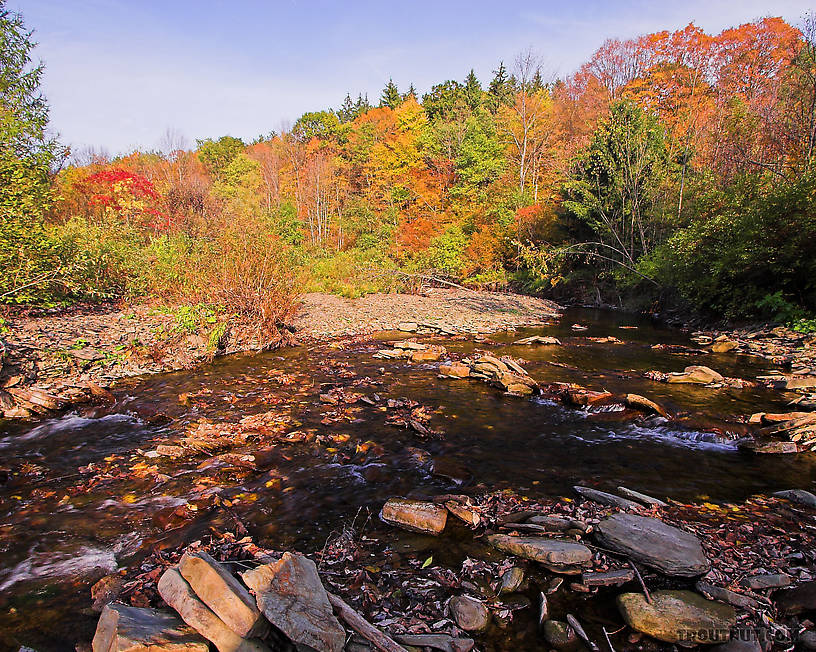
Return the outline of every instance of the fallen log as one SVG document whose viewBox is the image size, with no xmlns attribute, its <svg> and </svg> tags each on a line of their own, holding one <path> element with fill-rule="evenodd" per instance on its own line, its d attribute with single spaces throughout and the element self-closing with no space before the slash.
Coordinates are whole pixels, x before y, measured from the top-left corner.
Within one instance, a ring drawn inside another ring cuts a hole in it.
<svg viewBox="0 0 816 652">
<path fill-rule="evenodd" d="M 368 640 L 374 647 L 383 652 L 408 652 L 402 646 L 368 622 L 359 614 L 338 596 L 327 591 L 328 598 L 338 615 L 343 620 L 356 632 Z"/>
</svg>

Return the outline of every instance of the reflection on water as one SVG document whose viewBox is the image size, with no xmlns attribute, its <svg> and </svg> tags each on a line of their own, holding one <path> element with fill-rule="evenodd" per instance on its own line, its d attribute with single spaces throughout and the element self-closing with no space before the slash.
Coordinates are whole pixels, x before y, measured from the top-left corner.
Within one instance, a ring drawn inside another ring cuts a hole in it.
<svg viewBox="0 0 816 652">
<path fill-rule="evenodd" d="M 477 381 L 437 379 L 435 365 L 373 359 L 378 342 L 335 348 L 327 345 L 224 359 L 199 370 L 131 380 L 114 391 L 122 399 L 112 408 L 94 408 L 35 424 L 4 424 L 0 432 L 0 564 L 0 643 L 7 646 L 27 644 L 40 650 L 71 649 L 78 639 L 91 637 L 96 617 L 88 612 L 91 581 L 119 566 L 137 563 L 153 545 L 174 546 L 197 539 L 211 527 L 229 528 L 222 511 L 208 508 L 213 494 L 227 499 L 261 545 L 315 551 L 363 507 L 375 514 L 389 495 L 514 488 L 532 495 L 569 494 L 574 483 L 610 488 L 623 484 L 664 498 L 736 501 L 755 493 L 793 487 L 812 488 L 814 455 L 757 457 L 736 450 L 733 439 L 746 431 L 736 418 L 757 411 L 785 411 L 786 397 L 761 389 L 737 390 L 654 383 L 641 375 L 646 370 L 677 371 L 691 364 L 706 364 L 729 376 L 752 378 L 769 370 L 768 362 L 736 355 L 678 355 L 651 347 L 655 344 L 689 344 L 687 333 L 657 328 L 627 315 L 570 310 L 556 326 L 495 335 L 491 343 L 456 340 L 443 341 L 450 353 L 465 355 L 478 348 L 522 358 L 530 375 L 542 382 L 575 382 L 594 390 L 639 393 L 656 401 L 681 419 L 623 419 L 619 409 L 600 410 L 570 409 L 548 400 L 511 398 Z M 271 410 L 287 420 L 285 430 L 318 436 L 261 450 L 251 441 L 231 452 L 256 454 L 258 469 L 248 469 L 220 457 L 172 460 L 143 455 L 201 420 L 234 424 L 243 417 Z M 425 441 L 411 431 L 387 425 L 384 400 L 400 396 L 420 402 L 431 414 L 430 426 L 444 436 Z M 339 386 L 375 399 L 375 405 L 330 405 L 318 397 Z M 88 481 L 109 460 L 118 460 L 123 469 L 155 465 L 160 476 L 129 473 Z M 556 335 L 565 346 L 520 346 L 512 341 L 533 334 Z M 373 522 L 371 534 L 398 539 L 409 536 Z M 593 342 L 589 338 L 613 335 L 623 344 Z M 579 321 L 589 329 L 576 334 L 568 326 Z"/>
</svg>

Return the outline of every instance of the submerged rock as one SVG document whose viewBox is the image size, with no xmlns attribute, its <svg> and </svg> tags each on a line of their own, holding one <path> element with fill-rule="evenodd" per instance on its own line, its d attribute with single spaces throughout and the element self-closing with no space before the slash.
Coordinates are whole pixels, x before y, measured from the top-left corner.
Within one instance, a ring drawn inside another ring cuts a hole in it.
<svg viewBox="0 0 816 652">
<path fill-rule="evenodd" d="M 490 620 L 490 613 L 486 606 L 479 600 L 466 596 L 453 596 L 449 603 L 451 615 L 458 626 L 462 629 L 469 632 L 483 632 L 489 624 Z"/>
<path fill-rule="evenodd" d="M 263 636 L 268 629 L 268 624 L 263 618 L 252 595 L 227 569 L 205 552 L 185 553 L 179 563 L 179 571 L 199 598 L 233 631 L 243 637 Z"/>
<path fill-rule="evenodd" d="M 743 450 L 747 450 L 759 454 L 790 454 L 798 452 L 798 447 L 796 442 L 788 441 L 767 441 L 747 440 L 739 442 L 738 447 Z"/>
<path fill-rule="evenodd" d="M 502 595 L 515 592 L 519 590 L 524 580 L 524 571 L 520 567 L 514 566 L 505 571 L 501 576 L 501 580 L 499 590 L 499 594 Z"/>
<path fill-rule="evenodd" d="M 302 555 L 287 552 L 277 561 L 243 573 L 241 577 L 255 594 L 258 606 L 269 621 L 297 645 L 327 652 L 341 652 L 345 643 L 345 631 L 333 613 L 327 594 L 320 580 L 314 562 Z"/>
<path fill-rule="evenodd" d="M 713 344 L 711 348 L 712 352 L 717 353 L 724 353 L 732 351 L 738 348 L 740 345 L 738 341 L 731 340 L 727 340 L 718 341 Z"/>
<path fill-rule="evenodd" d="M 448 511 L 443 507 L 434 503 L 403 498 L 391 498 L 384 505 L 381 514 L 382 519 L 389 524 L 396 525 L 412 531 L 437 535 L 445 529 Z"/>
<path fill-rule="evenodd" d="M 554 649 L 565 651 L 578 649 L 579 641 L 578 637 L 575 631 L 568 623 L 555 620 L 548 620 L 544 622 L 543 629 L 545 639 Z"/>
<path fill-rule="evenodd" d="M 625 554 L 634 560 L 656 569 L 669 576 L 694 577 L 701 575 L 708 570 L 709 564 L 699 540 L 694 535 L 666 524 L 658 519 L 629 514 L 618 513 L 603 520 L 597 525 L 596 538 L 601 545 Z"/>
<path fill-rule="evenodd" d="M 404 634 L 395 636 L 395 640 L 401 644 L 421 648 L 430 648 L 447 652 L 470 652 L 476 643 L 470 638 L 455 638 L 446 634 Z"/>
<path fill-rule="evenodd" d="M 452 363 L 440 365 L 439 372 L 444 376 L 454 378 L 464 378 L 470 376 L 470 367 L 460 362 L 450 362 Z"/>
<path fill-rule="evenodd" d="M 153 652 L 209 652 L 209 643 L 193 629 L 181 621 L 176 615 L 150 608 L 141 608 L 111 603 L 103 608 L 92 643 L 92 652 L 142 652 L 146 650 Z"/>
<path fill-rule="evenodd" d="M 579 574 L 584 569 L 590 567 L 592 559 L 592 553 L 588 547 L 576 542 L 540 537 L 520 537 L 498 534 L 493 534 L 486 537 L 487 542 L 494 547 L 503 552 L 536 561 L 554 572 L 566 574 Z"/>
<path fill-rule="evenodd" d="M 731 628 L 736 624 L 736 613 L 732 606 L 708 600 L 693 592 L 682 590 L 666 590 L 651 592 L 651 604 L 642 593 L 626 593 L 617 597 L 617 605 L 626 623 L 634 629 L 662 641 L 689 645 L 722 643 L 730 640 Z"/>
</svg>

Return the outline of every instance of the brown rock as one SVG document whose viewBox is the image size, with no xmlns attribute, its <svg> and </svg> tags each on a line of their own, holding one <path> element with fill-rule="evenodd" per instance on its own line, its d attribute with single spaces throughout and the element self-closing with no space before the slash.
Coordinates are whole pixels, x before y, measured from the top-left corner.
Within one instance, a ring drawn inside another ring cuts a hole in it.
<svg viewBox="0 0 816 652">
<path fill-rule="evenodd" d="M 261 642 L 242 638 L 234 632 L 211 610 L 197 597 L 190 586 L 175 567 L 165 571 L 158 583 L 158 591 L 164 601 L 170 606 L 177 611 L 183 620 L 216 646 L 219 652 L 269 652 L 267 646 Z"/>
<path fill-rule="evenodd" d="M 647 398 L 637 394 L 630 394 L 625 395 L 625 400 L 626 404 L 632 407 L 644 409 L 648 411 L 656 413 L 666 418 L 669 417 L 668 413 L 659 405 L 653 401 Z"/>
<path fill-rule="evenodd" d="M 447 515 L 447 510 L 443 507 L 433 503 L 402 498 L 391 498 L 384 505 L 380 516 L 385 522 L 418 532 L 436 535 L 443 531 L 446 523 Z"/>
<path fill-rule="evenodd" d="M 268 624 L 263 618 L 252 595 L 227 569 L 204 551 L 192 554 L 185 552 L 179 563 L 179 571 L 199 598 L 234 632 L 243 638 L 263 637 L 268 630 Z"/>
<path fill-rule="evenodd" d="M 724 353 L 732 351 L 736 349 L 740 346 L 738 341 L 731 340 L 722 340 L 714 343 L 711 348 L 712 352 L 717 353 Z"/>
<path fill-rule="evenodd" d="M 470 376 L 470 368 L 466 365 L 460 362 L 454 362 L 441 365 L 439 370 L 442 375 L 455 378 L 464 378 Z"/>
<path fill-rule="evenodd" d="M 124 577 L 119 574 L 112 574 L 103 577 L 91 587 L 91 596 L 93 600 L 92 609 L 97 612 L 101 612 L 106 605 L 114 601 L 122 591 L 125 583 Z"/>
<path fill-rule="evenodd" d="M 669 374 L 667 382 L 672 383 L 707 384 L 720 383 L 724 381 L 724 377 L 714 370 L 706 366 L 690 366 L 685 368 L 683 374 Z"/>
</svg>

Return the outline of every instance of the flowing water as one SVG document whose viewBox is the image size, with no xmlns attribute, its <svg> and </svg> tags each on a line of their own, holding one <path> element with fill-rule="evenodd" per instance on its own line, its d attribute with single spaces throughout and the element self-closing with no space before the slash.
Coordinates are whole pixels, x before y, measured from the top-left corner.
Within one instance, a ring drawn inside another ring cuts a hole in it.
<svg viewBox="0 0 816 652">
<path fill-rule="evenodd" d="M 682 500 L 739 501 L 755 493 L 788 488 L 813 488 L 816 455 L 756 456 L 738 451 L 733 439 L 746 431 L 737 418 L 758 411 L 785 411 L 790 396 L 762 389 L 718 389 L 656 383 L 641 375 L 645 370 L 678 371 L 691 364 L 706 364 L 729 376 L 751 379 L 774 368 L 759 358 L 732 355 L 679 355 L 652 348 L 656 343 L 689 345 L 688 334 L 622 314 L 571 309 L 553 326 L 491 336 L 493 344 L 464 339 L 440 340 L 451 352 L 466 354 L 477 348 L 526 359 L 527 372 L 541 382 L 575 382 L 592 389 L 645 394 L 682 418 L 677 421 L 623 418 L 615 411 L 595 413 L 536 398 L 509 397 L 478 381 L 437 379 L 436 365 L 372 358 L 382 343 L 371 341 L 343 346 L 319 345 L 250 356 L 233 356 L 199 369 L 127 381 L 114 390 L 119 400 L 113 407 L 91 408 L 35 423 L 0 423 L 0 646 L 14 649 L 24 643 L 42 651 L 72 649 L 77 641 L 91 639 L 97 615 L 90 611 L 89 586 L 101 576 L 140 562 L 152 548 L 177 546 L 200 538 L 209 528 L 232 528 L 223 510 L 203 508 L 213 492 L 232 502 L 233 509 L 260 545 L 314 552 L 364 508 L 375 515 L 387 497 L 412 493 L 476 492 L 510 487 L 531 496 L 570 495 L 572 484 L 588 484 L 611 490 L 620 485 Z M 315 434 L 304 441 L 283 441 L 272 447 L 247 443 L 232 452 L 257 454 L 259 470 L 245 468 L 217 459 L 146 458 L 143 454 L 204 419 L 216 423 L 235 423 L 243 417 L 272 410 L 281 415 L 280 430 Z M 419 402 L 431 412 L 430 426 L 444 436 L 425 440 L 412 431 L 386 424 L 385 400 L 405 397 Z M 378 399 L 377 405 L 336 406 L 321 402 L 319 396 L 338 386 Z M 117 461 L 122 468 L 156 465 L 162 478 L 125 472 L 93 484 L 94 470 Z M 565 346 L 514 346 L 511 341 L 533 334 L 557 335 Z M 366 534 L 400 540 L 411 536 L 372 520 Z M 596 343 L 587 338 L 612 335 L 625 343 Z M 571 331 L 574 321 L 589 326 L 586 332 Z M 433 457 L 436 474 L 422 456 Z"/>
</svg>

